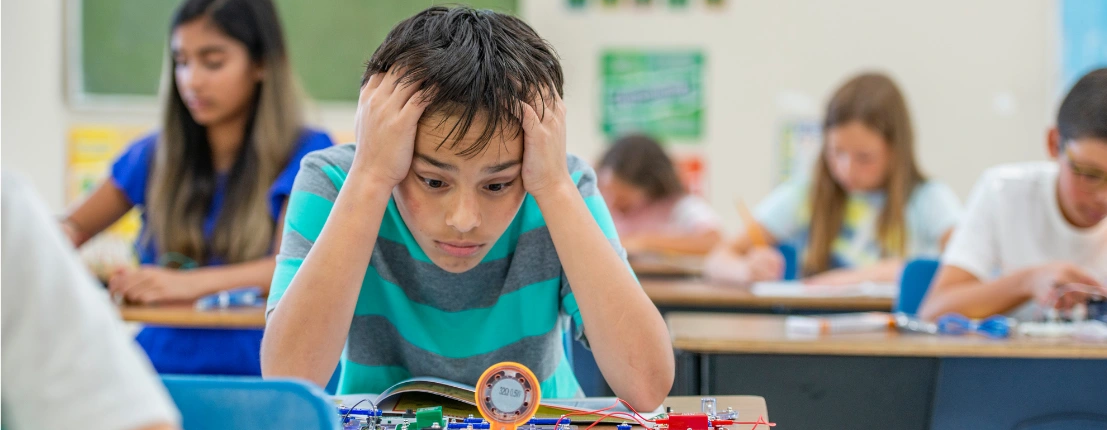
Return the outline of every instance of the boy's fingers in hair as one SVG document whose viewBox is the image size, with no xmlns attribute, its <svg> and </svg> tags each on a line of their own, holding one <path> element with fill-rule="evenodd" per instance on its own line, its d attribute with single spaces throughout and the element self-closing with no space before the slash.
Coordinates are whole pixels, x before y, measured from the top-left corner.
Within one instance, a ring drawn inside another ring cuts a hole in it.
<svg viewBox="0 0 1107 430">
<path fill-rule="evenodd" d="M 563 116 L 566 112 L 566 107 L 564 101 L 558 92 L 552 88 L 549 91 L 552 102 L 552 106 L 559 115 Z"/>
<path fill-rule="evenodd" d="M 367 83 L 366 88 L 370 90 L 373 90 L 380 86 L 381 82 L 385 79 L 385 74 L 379 72 L 372 75 Z"/>
<path fill-rule="evenodd" d="M 401 114 L 407 116 L 414 116 L 417 121 L 425 111 L 430 102 L 429 89 L 416 90 L 412 95 L 408 97 L 401 110 Z"/>
<path fill-rule="evenodd" d="M 533 132 L 536 126 L 540 121 L 539 117 L 535 109 L 531 104 L 520 101 L 520 107 L 523 115 L 522 120 L 522 125 L 525 132 Z"/>
<path fill-rule="evenodd" d="M 419 90 L 421 82 L 412 82 L 408 83 L 399 83 L 400 87 L 394 92 L 390 98 L 390 103 L 398 110 L 402 110 Z"/>
<path fill-rule="evenodd" d="M 370 78 L 366 85 L 361 90 L 359 96 L 359 106 L 366 103 L 374 92 L 380 85 L 383 80 L 384 76 L 382 73 L 375 73 Z"/>
<path fill-rule="evenodd" d="M 383 97 L 389 97 L 396 91 L 404 74 L 403 71 L 394 67 L 386 73 L 380 86 L 376 89 L 375 94 L 379 93 Z"/>
</svg>

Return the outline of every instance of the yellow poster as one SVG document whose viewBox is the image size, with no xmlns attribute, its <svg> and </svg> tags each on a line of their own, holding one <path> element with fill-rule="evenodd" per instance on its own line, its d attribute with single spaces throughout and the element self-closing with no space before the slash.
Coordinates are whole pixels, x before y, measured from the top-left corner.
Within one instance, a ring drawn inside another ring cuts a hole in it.
<svg viewBox="0 0 1107 430">
<path fill-rule="evenodd" d="M 109 178 L 111 166 L 114 161 L 130 143 L 148 130 L 147 128 L 120 126 L 93 126 L 75 126 L 70 129 L 67 149 L 66 184 L 66 202 L 71 206 L 88 196 L 92 192 L 105 180 Z M 104 232 L 82 247 L 81 254 L 86 264 L 102 279 L 108 279 L 112 271 L 122 266 L 134 266 L 133 244 L 140 230 L 141 221 L 137 211 L 132 210 Z"/>
</svg>

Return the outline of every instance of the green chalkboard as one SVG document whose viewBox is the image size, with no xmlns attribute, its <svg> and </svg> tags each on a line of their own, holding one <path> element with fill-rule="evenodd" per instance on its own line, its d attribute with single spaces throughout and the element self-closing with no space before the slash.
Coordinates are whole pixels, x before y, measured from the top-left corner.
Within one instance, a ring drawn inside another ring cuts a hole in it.
<svg viewBox="0 0 1107 430">
<path fill-rule="evenodd" d="M 310 96 L 317 100 L 332 101 L 355 101 L 365 62 L 395 24 L 432 4 L 456 4 L 458 1 L 351 0 L 277 0 L 293 66 Z M 80 27 L 79 36 L 80 92 L 87 95 L 156 95 L 159 86 L 167 43 L 169 19 L 179 2 L 174 0 L 84 0 L 78 2 Z M 466 3 L 476 7 L 516 14 L 517 0 L 473 0 Z"/>
</svg>

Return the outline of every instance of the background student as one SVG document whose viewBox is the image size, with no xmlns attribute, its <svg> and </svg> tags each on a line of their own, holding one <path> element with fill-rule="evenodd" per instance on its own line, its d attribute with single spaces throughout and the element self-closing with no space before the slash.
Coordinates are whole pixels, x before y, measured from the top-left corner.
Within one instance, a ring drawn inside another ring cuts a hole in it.
<svg viewBox="0 0 1107 430">
<path fill-rule="evenodd" d="M 112 166 L 111 177 L 66 217 L 62 224 L 74 244 L 80 245 L 113 223 L 133 207 L 141 208 L 144 225 L 136 247 L 141 267 L 117 271 L 110 279 L 110 291 L 138 304 L 186 301 L 219 291 L 254 285 L 267 292 L 279 245 L 284 208 L 303 155 L 333 145 L 327 135 L 303 126 L 298 87 L 290 68 L 277 11 L 270 0 L 188 0 L 175 12 L 170 28 L 169 90 L 164 96 L 164 119 L 159 131 L 133 143 Z M 262 330 L 211 330 L 146 327 L 137 337 L 160 373 L 192 373 L 260 374 L 258 355 Z"/>
<path fill-rule="evenodd" d="M 4 173 L 2 180 L 2 271 L 2 342 L 3 416 L 4 428 L 16 430 L 63 430 L 72 428 L 114 430 L 123 429 L 164 430 L 176 428 L 180 420 L 177 410 L 147 360 L 134 344 L 106 294 L 81 264 L 72 247 L 64 238 L 46 207 L 20 178 Z"/>
<path fill-rule="evenodd" d="M 670 158 L 656 139 L 643 135 L 629 135 L 618 139 L 604 155 L 597 168 L 598 187 L 608 205 L 622 244 L 630 255 L 647 252 L 693 254 L 707 254 L 721 239 L 719 219 L 709 204 L 702 198 L 686 191 Z"/>
<path fill-rule="evenodd" d="M 960 203 L 949 187 L 925 177 L 916 163 L 914 132 L 906 102 L 897 85 L 884 74 L 867 73 L 852 78 L 839 88 L 828 103 L 823 124 L 823 145 L 811 178 L 799 178 L 778 186 L 755 210 L 755 221 L 735 238 L 716 250 L 708 260 L 706 274 L 717 279 L 744 282 L 780 279 L 783 275 L 783 258 L 774 246 L 783 243 L 793 244 L 800 250 L 802 273 L 814 284 L 845 284 L 894 281 L 908 258 L 938 256 L 959 215 Z"/>
<path fill-rule="evenodd" d="M 982 176 L 970 198 L 965 217 L 955 232 L 936 280 L 920 308 L 920 316 L 933 319 L 951 311 L 978 318 L 1009 311 L 1020 319 L 1036 318 L 1043 307 L 1067 308 L 1094 295 L 1107 296 L 1107 200 L 1107 67 L 1089 72 L 1074 85 L 1060 106 L 1054 127 L 1047 134 L 1047 149 L 1053 160 L 999 166 L 988 171 Z"/>
</svg>

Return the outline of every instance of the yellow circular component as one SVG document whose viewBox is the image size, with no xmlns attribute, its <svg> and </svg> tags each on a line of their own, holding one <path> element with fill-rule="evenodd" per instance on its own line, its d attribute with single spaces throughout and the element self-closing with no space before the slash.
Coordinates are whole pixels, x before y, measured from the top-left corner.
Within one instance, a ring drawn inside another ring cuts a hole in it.
<svg viewBox="0 0 1107 430">
<path fill-rule="evenodd" d="M 541 398 L 541 390 L 536 376 L 524 365 L 513 362 L 503 362 L 490 367 L 479 377 L 475 398 L 478 409 L 485 420 L 489 422 L 492 430 L 510 430 L 530 420 L 536 414 Z"/>
</svg>

